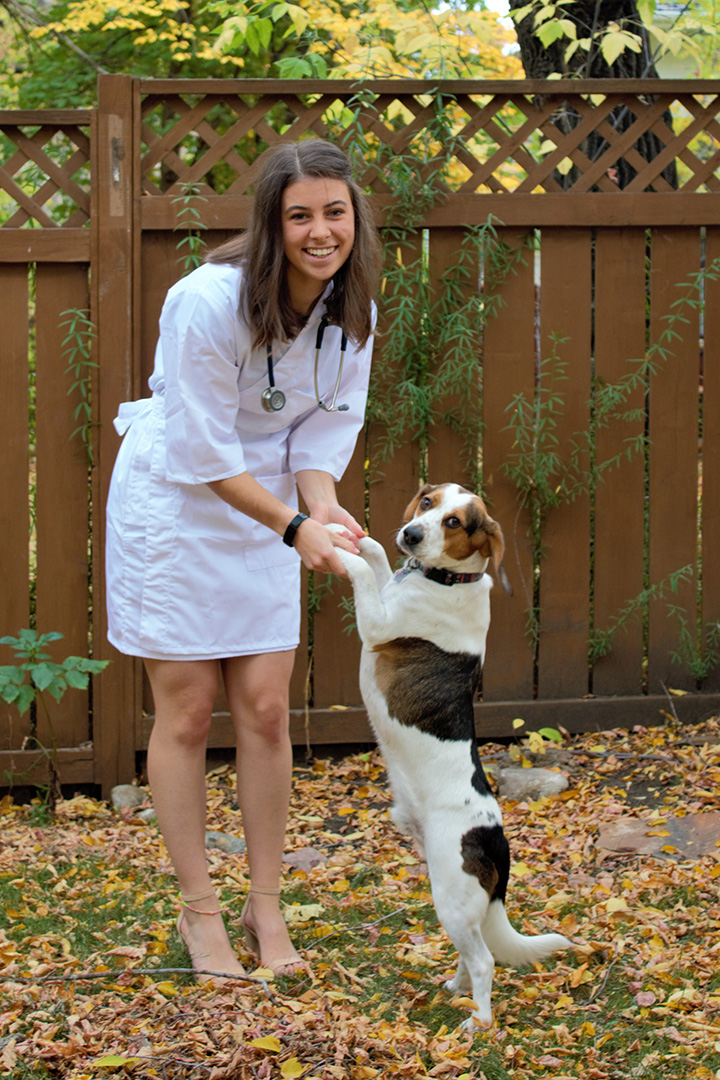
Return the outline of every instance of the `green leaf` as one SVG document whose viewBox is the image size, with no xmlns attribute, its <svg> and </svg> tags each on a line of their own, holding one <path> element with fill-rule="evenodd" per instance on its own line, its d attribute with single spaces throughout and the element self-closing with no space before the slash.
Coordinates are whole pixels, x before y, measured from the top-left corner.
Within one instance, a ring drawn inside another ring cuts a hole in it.
<svg viewBox="0 0 720 1080">
<path fill-rule="evenodd" d="M 83 689 L 87 686 L 89 678 L 88 674 L 74 669 L 66 671 L 65 676 L 68 686 L 79 689 Z"/>
<path fill-rule="evenodd" d="M 256 56 L 259 55 L 261 44 L 259 34 L 256 25 L 256 21 L 250 21 L 245 35 L 245 40 L 248 47 Z"/>
<path fill-rule="evenodd" d="M 541 735 L 550 740 L 558 743 L 562 743 L 562 734 L 556 729 L 548 727 L 545 727 L 538 730 Z"/>
<path fill-rule="evenodd" d="M 45 663 L 39 663 L 32 667 L 30 673 L 32 679 L 35 684 L 41 691 L 49 688 L 57 674 L 56 666 Z"/>
<path fill-rule="evenodd" d="M 272 20 L 265 18 L 261 19 L 258 19 L 255 24 L 262 47 L 268 49 L 270 45 L 272 36 Z"/>
<path fill-rule="evenodd" d="M 536 31 L 536 35 L 546 49 L 553 43 L 566 35 L 560 20 L 554 20 L 544 24 Z"/>
</svg>

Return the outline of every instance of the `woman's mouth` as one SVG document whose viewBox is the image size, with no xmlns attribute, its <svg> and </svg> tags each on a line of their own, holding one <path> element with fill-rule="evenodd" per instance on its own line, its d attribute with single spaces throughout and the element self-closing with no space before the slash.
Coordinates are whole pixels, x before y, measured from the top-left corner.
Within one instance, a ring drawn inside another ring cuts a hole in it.
<svg viewBox="0 0 720 1080">
<path fill-rule="evenodd" d="M 336 251 L 336 247 L 319 247 L 317 248 L 308 248 L 304 249 L 306 253 L 313 258 L 320 259 L 329 257 Z"/>
</svg>

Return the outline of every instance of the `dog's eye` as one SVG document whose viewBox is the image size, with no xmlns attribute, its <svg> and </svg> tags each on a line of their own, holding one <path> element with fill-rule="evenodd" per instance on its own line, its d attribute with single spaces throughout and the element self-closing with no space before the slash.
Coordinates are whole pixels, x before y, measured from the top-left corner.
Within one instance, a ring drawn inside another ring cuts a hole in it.
<svg viewBox="0 0 720 1080">
<path fill-rule="evenodd" d="M 420 510 L 426 510 L 430 509 L 432 505 L 432 501 L 429 497 L 425 496 L 420 500 L 419 505 Z"/>
<path fill-rule="evenodd" d="M 446 518 L 444 524 L 447 528 L 454 529 L 460 528 L 462 524 L 460 520 L 457 516 L 451 516 Z"/>
</svg>

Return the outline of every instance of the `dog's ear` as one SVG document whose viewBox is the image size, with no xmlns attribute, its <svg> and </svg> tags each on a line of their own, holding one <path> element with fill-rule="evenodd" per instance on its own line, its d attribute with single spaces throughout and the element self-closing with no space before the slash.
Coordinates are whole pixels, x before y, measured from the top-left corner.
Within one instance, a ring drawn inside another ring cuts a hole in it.
<svg viewBox="0 0 720 1080">
<path fill-rule="evenodd" d="M 513 596 L 512 587 L 502 564 L 505 548 L 503 533 L 499 524 L 487 515 L 483 521 L 481 526 L 473 533 L 472 537 L 476 547 L 480 554 L 491 562 L 493 566 L 498 579 L 508 595 Z"/>
<path fill-rule="evenodd" d="M 433 489 L 433 485 L 427 483 L 420 489 L 405 509 L 402 520 L 402 524 L 407 524 L 414 517 L 421 498 Z"/>
</svg>

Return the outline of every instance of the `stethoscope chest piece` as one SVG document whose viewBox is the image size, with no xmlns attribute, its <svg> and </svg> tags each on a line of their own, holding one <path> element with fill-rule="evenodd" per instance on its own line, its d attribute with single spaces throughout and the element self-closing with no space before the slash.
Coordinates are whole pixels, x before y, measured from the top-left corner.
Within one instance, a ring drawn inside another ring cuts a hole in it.
<svg viewBox="0 0 720 1080">
<path fill-rule="evenodd" d="M 286 403 L 286 398 L 284 393 L 276 387 L 272 386 L 268 386 L 262 394 L 261 399 L 264 410 L 270 413 L 281 411 L 284 407 Z"/>
</svg>

